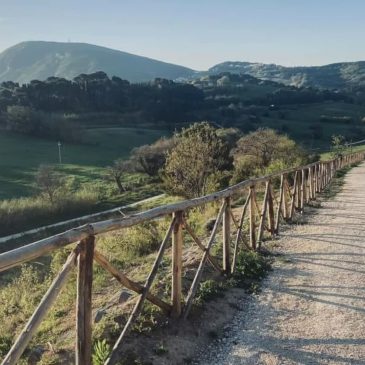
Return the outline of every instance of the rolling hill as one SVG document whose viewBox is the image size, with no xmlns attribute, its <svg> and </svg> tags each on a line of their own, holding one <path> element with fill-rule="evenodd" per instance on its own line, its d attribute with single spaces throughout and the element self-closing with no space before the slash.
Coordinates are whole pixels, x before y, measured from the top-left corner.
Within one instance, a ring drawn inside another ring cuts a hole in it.
<svg viewBox="0 0 365 365">
<path fill-rule="evenodd" d="M 116 76 L 134 82 L 140 82 L 149 81 L 158 77 L 174 80 L 191 80 L 207 75 L 214 75 L 226 72 L 250 75 L 259 79 L 269 80 L 288 85 L 300 87 L 311 87 L 323 89 L 346 89 L 365 86 L 365 61 L 337 63 L 321 66 L 293 67 L 286 67 L 274 64 L 268 64 L 244 62 L 233 62 L 229 61 L 218 64 L 205 71 L 198 72 L 188 68 L 112 49 L 85 43 L 71 43 L 36 41 L 29 41 L 20 43 L 0 53 L 0 81 L 13 81 L 21 83 L 26 83 L 32 80 L 44 80 L 51 76 L 61 77 L 71 79 L 80 74 L 88 74 L 102 70 L 110 76 Z"/>
<path fill-rule="evenodd" d="M 21 83 L 26 83 L 32 80 L 44 80 L 51 76 L 55 76 L 70 79 L 82 73 L 92 73 L 98 71 L 104 71 L 110 76 L 117 76 L 132 82 L 139 82 L 148 81 L 157 77 L 172 79 L 176 79 L 180 77 L 187 77 L 193 75 L 194 71 L 188 68 L 155 60 L 145 57 L 139 56 L 124 52 L 90 44 L 78 43 L 68 43 L 37 41 L 29 41 L 20 43 L 3 51 L 0 55 L 0 81 L 13 81 Z"/>
<path fill-rule="evenodd" d="M 365 86 L 365 61 L 356 62 L 338 63 L 321 66 L 293 67 L 286 67 L 274 64 L 269 64 L 242 62 L 226 62 L 215 65 L 208 70 L 208 74 L 218 74 L 224 72 L 248 74 L 257 78 L 267 80 L 278 82 L 283 84 L 301 87 L 313 87 L 323 89 L 341 89 L 361 86 Z"/>
</svg>

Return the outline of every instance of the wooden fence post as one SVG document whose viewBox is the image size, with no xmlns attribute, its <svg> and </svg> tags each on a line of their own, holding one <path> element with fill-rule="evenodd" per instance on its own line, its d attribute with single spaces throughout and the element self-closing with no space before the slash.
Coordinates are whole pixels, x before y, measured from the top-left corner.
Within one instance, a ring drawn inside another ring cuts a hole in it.
<svg viewBox="0 0 365 365">
<path fill-rule="evenodd" d="M 183 239 L 182 225 L 183 223 L 183 211 L 179 211 L 174 213 L 175 222 L 172 237 L 172 288 L 171 292 L 172 308 L 171 314 L 173 318 L 178 318 L 181 314 L 182 288 L 182 261 Z"/>
<path fill-rule="evenodd" d="M 268 202 L 269 193 L 270 183 L 271 182 L 267 181 L 265 187 L 265 192 L 262 205 L 260 220 L 257 236 L 257 241 L 260 249 L 261 246 L 261 243 L 263 236 L 265 224 L 266 215 Z"/>
<path fill-rule="evenodd" d="M 309 197 L 308 202 L 314 199 L 313 192 L 313 180 L 312 167 L 309 167 L 308 172 L 309 189 Z"/>
<path fill-rule="evenodd" d="M 268 206 L 268 220 L 270 233 L 272 237 L 275 235 L 275 225 L 274 206 L 273 202 L 274 198 L 274 193 L 272 187 L 271 181 L 269 179 L 269 183 L 268 202 L 267 200 Z"/>
<path fill-rule="evenodd" d="M 292 189 L 293 189 L 291 196 L 290 210 L 289 215 L 289 219 L 292 219 L 294 215 L 295 205 L 296 198 L 298 194 L 298 189 L 297 191 L 298 183 L 298 171 L 295 171 L 295 173 L 293 185 Z"/>
<path fill-rule="evenodd" d="M 77 294 L 76 315 L 76 365 L 91 365 L 92 361 L 92 307 L 91 303 L 92 295 L 93 267 L 93 261 L 95 237 L 94 236 L 90 236 L 79 242 L 80 252 L 78 258 Z"/>
<path fill-rule="evenodd" d="M 286 206 L 285 187 L 285 177 L 282 173 L 280 183 L 280 187 L 279 200 L 276 213 L 275 228 L 274 227 L 275 234 L 279 234 L 280 215 L 285 219 L 285 218 L 286 212 Z M 281 212 L 285 212 L 285 213 L 283 213 Z"/>
<path fill-rule="evenodd" d="M 250 200 L 249 204 L 250 210 L 250 246 L 254 249 L 256 249 L 256 235 L 255 228 L 256 230 L 255 219 L 255 202 L 256 198 L 255 187 L 254 185 L 250 187 Z"/>
<path fill-rule="evenodd" d="M 231 216 L 231 199 L 232 198 L 229 197 L 225 198 L 226 204 L 226 206 L 223 215 L 223 271 L 227 274 L 231 273 L 230 252 L 231 249 L 230 244 L 231 232 L 230 228 Z"/>
<path fill-rule="evenodd" d="M 301 171 L 301 180 L 300 197 L 300 204 L 299 209 L 300 207 L 300 211 L 302 214 L 304 210 L 305 196 L 305 179 L 306 181 L 305 171 L 303 168 Z"/>
</svg>

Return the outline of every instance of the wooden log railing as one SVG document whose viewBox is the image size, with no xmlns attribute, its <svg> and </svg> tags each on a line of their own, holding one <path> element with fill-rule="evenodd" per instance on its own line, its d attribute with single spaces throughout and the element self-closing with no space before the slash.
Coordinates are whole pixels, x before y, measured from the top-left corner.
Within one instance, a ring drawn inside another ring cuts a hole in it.
<svg viewBox="0 0 365 365">
<path fill-rule="evenodd" d="M 121 218 L 102 221 L 78 227 L 13 250 L 0 254 L 0 272 L 37 258 L 73 243 L 78 242 L 31 317 L 2 362 L 3 365 L 16 364 L 67 281 L 71 271 L 77 268 L 77 281 L 75 363 L 79 365 L 91 365 L 92 341 L 92 301 L 93 265 L 94 261 L 113 276 L 121 285 L 136 293 L 138 297 L 131 314 L 105 364 L 112 364 L 117 361 L 120 348 L 130 329 L 142 311 L 146 299 L 160 308 L 167 316 L 187 318 L 190 312 L 203 275 L 207 261 L 219 274 L 228 276 L 235 271 L 237 256 L 240 250 L 255 250 L 261 247 L 266 232 L 273 236 L 278 234 L 281 222 L 293 220 L 295 213 L 303 213 L 306 204 L 310 203 L 329 183 L 339 169 L 364 160 L 365 152 L 356 152 L 330 161 L 318 162 L 255 179 L 247 180 L 221 191 L 201 197 L 152 209 Z M 130 279 L 116 268 L 97 250 L 97 235 L 121 229 L 169 215 L 173 216 L 150 272 L 143 285 Z M 187 215 L 190 209 L 219 201 L 221 205 L 206 245 L 197 235 L 187 221 Z M 203 253 L 190 288 L 185 298 L 182 291 L 184 232 L 188 234 Z M 169 303 L 151 292 L 164 252 L 170 244 L 172 261 L 171 276 L 171 302 Z M 222 264 L 210 251 L 217 239 L 222 224 Z M 244 200 L 238 220 L 232 212 L 233 198 L 238 196 Z M 258 204 L 257 195 L 260 191 L 262 184 L 266 184 L 261 209 Z"/>
</svg>

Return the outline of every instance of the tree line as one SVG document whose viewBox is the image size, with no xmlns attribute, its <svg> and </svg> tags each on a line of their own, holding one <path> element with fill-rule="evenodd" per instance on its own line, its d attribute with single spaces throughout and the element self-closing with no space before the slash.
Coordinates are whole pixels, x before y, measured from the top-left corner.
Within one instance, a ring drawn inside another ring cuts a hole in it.
<svg viewBox="0 0 365 365">
<path fill-rule="evenodd" d="M 157 126 L 173 130 L 178 124 L 203 120 L 210 120 L 225 126 L 239 125 L 241 129 L 245 130 L 243 123 L 248 125 L 258 119 L 259 115 L 254 110 L 254 106 L 268 108 L 277 108 L 279 105 L 322 102 L 328 100 L 342 100 L 351 101 L 347 95 L 331 91 L 291 87 L 242 75 L 223 74 L 209 77 L 205 81 L 209 87 L 196 87 L 194 83 L 179 83 L 159 78 L 147 83 L 133 84 L 116 76 L 110 77 L 102 71 L 89 74 L 82 74 L 71 80 L 55 77 L 51 77 L 44 81 L 35 80 L 23 85 L 9 81 L 0 84 L 0 127 L 17 132 L 42 137 L 73 141 L 78 139 L 78 125 L 69 115 L 81 115 L 87 113 L 103 113 L 107 112 L 121 114 L 126 116 L 122 121 L 114 120 L 121 125 L 127 120 L 133 120 L 134 124 Z M 254 87 L 254 92 L 249 88 Z"/>
</svg>

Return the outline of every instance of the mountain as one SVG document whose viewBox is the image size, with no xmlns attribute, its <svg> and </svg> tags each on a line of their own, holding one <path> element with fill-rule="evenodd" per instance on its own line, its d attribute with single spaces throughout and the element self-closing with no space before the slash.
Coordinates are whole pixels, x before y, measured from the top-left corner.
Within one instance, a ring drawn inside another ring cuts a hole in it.
<svg viewBox="0 0 365 365">
<path fill-rule="evenodd" d="M 323 89 L 346 89 L 354 87 L 365 86 L 365 61 L 329 64 L 324 66 L 292 67 L 286 67 L 274 64 L 269 64 L 242 62 L 224 62 L 211 67 L 208 71 L 198 72 L 188 68 L 116 50 L 84 43 L 70 43 L 35 41 L 29 41 L 20 43 L 0 53 L 0 81 L 13 81 L 21 83 L 27 83 L 32 80 L 44 80 L 51 76 L 61 77 L 71 79 L 80 74 L 89 74 L 99 71 L 103 71 L 110 76 L 118 76 L 131 82 L 139 82 L 148 81 L 158 77 L 174 80 L 188 80 L 199 78 L 205 75 L 214 75 L 227 72 L 239 74 L 246 74 L 257 78 L 294 86 L 313 87 Z"/>
<path fill-rule="evenodd" d="M 248 74 L 257 78 L 282 83 L 288 85 L 296 86 L 313 87 L 323 89 L 342 89 L 360 86 L 365 86 L 365 61 L 354 62 L 338 63 L 321 66 L 293 67 L 288 67 L 272 64 L 267 64 L 243 62 L 226 62 L 218 64 L 208 70 L 208 74 L 219 74 L 224 72 Z"/>
<path fill-rule="evenodd" d="M 139 82 L 148 81 L 158 77 L 170 79 L 186 78 L 193 75 L 194 71 L 188 68 L 116 50 L 84 43 L 68 43 L 37 41 L 30 41 L 20 43 L 3 51 L 0 55 L 0 81 L 13 81 L 21 83 L 26 83 L 34 79 L 43 80 L 51 76 L 55 76 L 70 79 L 82 73 L 92 73 L 98 71 L 104 71 L 110 76 L 118 76 L 123 79 L 133 82 Z"/>
</svg>

